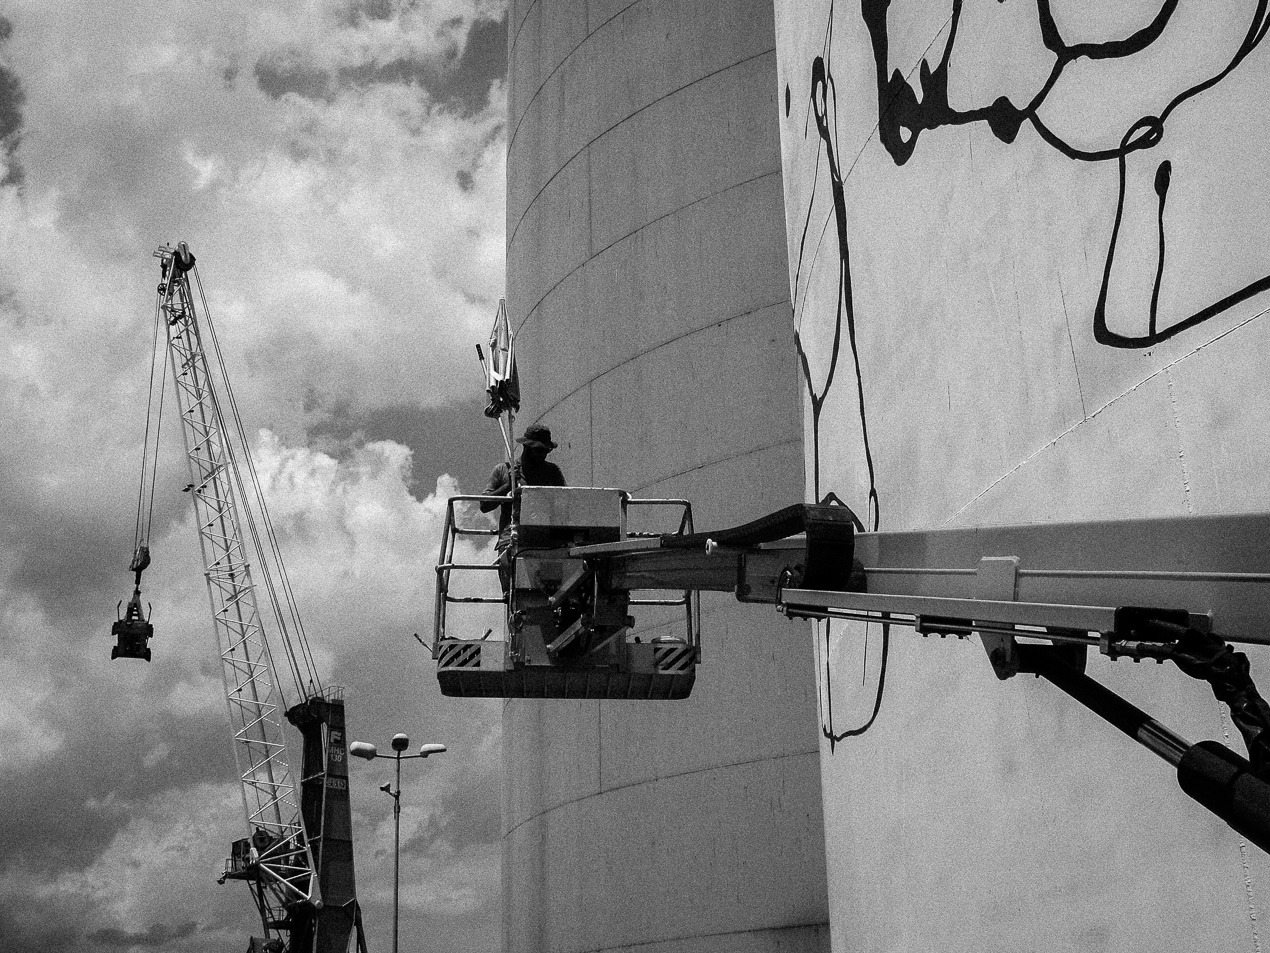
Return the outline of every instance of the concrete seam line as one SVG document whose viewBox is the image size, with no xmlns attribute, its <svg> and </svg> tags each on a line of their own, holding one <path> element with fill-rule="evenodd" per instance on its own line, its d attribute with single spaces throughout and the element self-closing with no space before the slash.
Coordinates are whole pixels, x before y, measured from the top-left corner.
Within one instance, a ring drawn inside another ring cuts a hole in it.
<svg viewBox="0 0 1270 953">
<path fill-rule="evenodd" d="M 644 0 L 634 0 L 600 24 L 594 30 L 590 31 L 556 63 L 551 71 L 538 86 L 525 104 L 525 108 L 519 117 L 508 141 L 508 150 L 510 151 L 524 117 L 532 106 L 551 79 L 572 56 L 595 35 L 643 1 Z M 519 26 L 516 31 L 518 39 L 520 31 Z M 526 17 L 522 19 L 522 24 L 528 16 L 528 11 Z M 536 0 L 529 8 L 537 4 Z"/>
<path fill-rule="evenodd" d="M 765 56 L 774 56 L 776 50 L 772 48 L 737 61 L 696 79 L 645 104 L 594 136 L 549 176 L 525 207 L 507 239 L 509 245 L 514 238 L 523 220 L 542 194 L 555 178 L 584 152 L 606 135 L 652 107 L 698 84 Z M 508 157 L 510 157 L 512 146 L 512 140 L 508 140 Z"/>
<path fill-rule="evenodd" d="M 754 448 L 727 456 L 723 456 L 713 460 L 669 474 L 647 484 L 631 488 L 630 492 L 639 492 L 650 486 L 655 486 L 660 483 L 727 462 L 739 459 L 768 450 L 789 446 L 800 445 L 804 442 L 801 435 L 791 439 Z"/>
<path fill-rule="evenodd" d="M 689 940 L 763 933 L 771 933 L 790 930 L 812 929 L 829 926 L 829 921 L 827 919 L 769 926 L 759 926 L 755 928 L 703 933 L 684 934 L 667 938 L 614 947 L 598 947 L 578 953 L 622 953 L 652 946 Z"/>
<path fill-rule="evenodd" d="M 731 184 L 664 213 L 621 236 L 588 257 L 556 281 L 534 304 L 516 326 L 517 333 L 541 305 L 555 290 L 600 256 L 648 228 L 692 207 L 711 200 L 738 188 L 742 188 L 772 177 L 781 175 L 780 169 L 759 174 L 743 181 Z"/>
<path fill-rule="evenodd" d="M 509 152 L 525 115 L 550 80 L 581 46 L 585 45 L 590 38 L 643 0 L 635 0 L 611 16 L 593 30 L 589 32 L 555 64 L 550 72 L 537 87 L 526 103 L 524 108 L 508 141 Z M 529 10 L 538 5 L 538 0 L 530 4 Z M 522 19 L 521 27 L 529 15 L 527 10 L 526 17 Z M 519 26 L 516 33 L 517 40 L 521 31 Z"/>
<path fill-rule="evenodd" d="M 511 827 L 502 835 L 503 840 L 526 824 L 560 809 L 615 792 L 650 784 L 663 780 L 684 778 L 707 772 L 805 757 L 819 754 L 819 743 L 815 748 L 804 751 L 789 752 L 769 757 L 703 767 L 677 773 L 663 775 L 647 780 L 636 781 L 603 789 L 597 792 L 557 803 L 553 806 L 526 817 Z"/>
<path fill-rule="evenodd" d="M 525 7 L 525 12 L 518 23 L 513 24 L 514 30 L 511 34 L 511 47 L 515 48 L 518 44 L 519 37 L 530 14 L 534 8 L 541 5 L 539 0 L 534 0 Z"/>
<path fill-rule="evenodd" d="M 1084 415 L 1081 419 L 1060 433 L 992 482 L 966 503 L 944 522 L 945 526 L 951 524 L 963 513 L 999 485 L 1084 425 L 1088 423 L 1125 397 L 1184 361 L 1225 337 L 1242 329 L 1256 320 L 1270 313 L 1269 307 L 1223 331 L 1159 368 L 1106 402 L 1091 414 Z"/>
<path fill-rule="evenodd" d="M 735 314 L 714 320 L 702 326 L 691 329 L 637 353 L 631 355 L 620 362 L 605 369 L 588 380 L 581 383 L 542 410 L 540 414 L 545 415 L 587 387 L 607 376 L 631 361 L 647 356 L 660 349 L 721 325 L 774 308 L 782 306 L 788 302 L 788 297 Z"/>
</svg>

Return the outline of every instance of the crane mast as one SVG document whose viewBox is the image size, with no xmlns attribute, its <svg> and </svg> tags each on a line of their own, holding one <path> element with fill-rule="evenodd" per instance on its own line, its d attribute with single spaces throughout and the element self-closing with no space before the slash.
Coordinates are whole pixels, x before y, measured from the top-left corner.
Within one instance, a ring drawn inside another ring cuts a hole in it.
<svg viewBox="0 0 1270 953">
<path fill-rule="evenodd" d="M 198 280 L 193 256 L 184 242 L 158 248 L 163 280 L 158 287 L 157 317 L 164 323 L 188 467 L 191 493 L 218 649 L 249 836 L 234 842 L 221 879 L 245 880 L 251 888 L 267 936 L 252 942 L 252 950 L 315 953 L 344 953 L 355 930 L 359 950 L 365 947 L 354 883 L 342 697 L 338 689 L 322 689 L 304 644 L 298 652 L 289 639 L 250 498 L 263 505 L 212 327 L 200 321 L 191 279 Z M 253 573 L 244 542 L 244 522 L 249 532 L 301 700 L 287 711 L 261 619 Z M 302 733 L 304 758 L 300 798 L 288 757 L 281 717 L 283 713 Z M 286 599 L 291 597 L 266 511 L 261 514 Z M 244 482 L 244 469 L 253 480 L 250 488 Z M 215 363 L 209 362 L 209 342 Z"/>
</svg>

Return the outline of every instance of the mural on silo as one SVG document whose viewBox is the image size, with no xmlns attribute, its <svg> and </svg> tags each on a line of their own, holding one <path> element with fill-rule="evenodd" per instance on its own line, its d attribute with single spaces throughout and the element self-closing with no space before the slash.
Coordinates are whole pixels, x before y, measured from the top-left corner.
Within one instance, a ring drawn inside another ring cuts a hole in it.
<svg viewBox="0 0 1270 953">
<path fill-rule="evenodd" d="M 1185 0 L 777 0 L 778 61 L 791 294 L 805 390 L 808 497 L 836 496 L 851 506 L 867 529 L 890 531 L 998 524 L 1267 511 L 1270 392 L 1264 369 L 1270 330 L 1270 6 L 1265 0 L 1208 4 Z M 979 646 L 921 641 L 910 631 L 822 623 L 818 635 L 826 821 L 832 883 L 855 885 L 834 899 L 835 948 L 846 945 L 842 931 L 893 936 L 898 918 L 913 938 L 950 912 L 930 895 L 939 876 L 975 870 L 1005 898 L 1021 891 L 1000 883 L 1001 870 L 1036 869 L 1041 883 L 1080 900 L 1099 883 L 1064 866 L 1081 834 L 1049 830 L 1051 813 L 1013 799 L 1021 783 L 1062 804 L 1064 816 L 1107 810 L 1118 828 L 1094 853 L 1189 837 L 1200 861 L 1143 907 L 1152 926 L 1095 912 L 1054 929 L 1055 948 L 1145 949 L 1152 936 L 1171 949 L 1178 937 L 1228 937 L 1236 948 L 1260 948 L 1255 917 L 1270 901 L 1270 861 L 1229 832 L 1170 800 L 1167 823 L 1136 829 L 1121 804 L 1128 793 L 1177 786 L 1164 766 L 1133 762 L 1128 770 L 1094 771 L 1085 746 L 1096 745 L 1110 767 L 1124 750 L 1100 723 L 1074 722 L 1063 700 L 1021 678 L 997 684 Z M 1171 673 L 1126 670 L 1094 656 L 1089 672 L 1200 737 L 1229 738 L 1229 720 L 1213 700 Z M 927 850 L 898 876 L 929 909 L 873 909 L 866 898 L 883 896 L 862 867 L 896 851 L 880 840 L 888 819 Z M 933 828 L 935 789 L 943 800 L 972 797 L 1009 805 L 992 823 L 967 816 L 956 835 Z M 1020 900 L 1014 917 L 1050 910 L 1033 895 Z M 1126 883 L 1122 858 L 1108 861 L 1108 879 Z M 1270 679 L 1270 656 L 1256 648 L 1253 667 Z M 1219 891 L 1201 911 L 1180 897 Z M 1143 892 L 1160 885 L 1141 871 L 1128 876 Z M 940 949 L 963 948 L 941 933 Z"/>
</svg>

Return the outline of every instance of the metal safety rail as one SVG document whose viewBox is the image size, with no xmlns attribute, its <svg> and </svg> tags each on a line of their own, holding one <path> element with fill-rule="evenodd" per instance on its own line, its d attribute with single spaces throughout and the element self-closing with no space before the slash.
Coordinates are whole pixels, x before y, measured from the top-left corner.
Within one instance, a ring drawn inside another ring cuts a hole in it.
<svg viewBox="0 0 1270 953">
<path fill-rule="evenodd" d="M 682 606 L 685 611 L 685 643 L 694 650 L 693 657 L 695 661 L 700 662 L 700 603 L 696 590 L 689 588 L 672 590 L 648 589 L 631 589 L 630 606 Z M 678 526 L 670 536 L 691 536 L 694 532 L 691 504 L 686 499 L 639 499 L 625 495 L 623 502 L 627 515 L 633 510 L 672 507 L 680 511 Z M 627 534 L 627 539 L 658 538 L 666 534 L 637 532 Z M 652 593 L 676 591 L 679 595 L 662 597 L 650 595 L 637 596 L 636 593 Z"/>
<path fill-rule="evenodd" d="M 455 550 L 459 541 L 466 538 L 487 538 L 499 536 L 498 529 L 490 526 L 488 520 L 482 518 L 480 526 L 472 527 L 460 525 L 455 508 L 461 504 L 479 504 L 484 502 L 511 503 L 511 497 L 479 495 L 459 495 L 448 499 L 440 555 L 436 568 L 434 611 L 434 646 L 447 638 L 445 631 L 448 607 L 452 604 L 506 604 L 505 597 L 455 596 L 450 595 L 451 574 L 455 572 L 469 572 L 498 575 L 497 563 L 463 563 L 455 561 Z"/>
<path fill-rule="evenodd" d="M 698 592 L 690 586 L 661 585 L 654 579 L 635 585 L 613 584 L 613 577 L 596 562 L 576 554 L 577 545 L 600 537 L 620 546 L 693 534 L 691 504 L 683 499 L 634 499 L 624 491 L 588 487 L 560 488 L 521 487 L 514 496 L 459 495 L 448 501 L 436 579 L 432 652 L 443 694 L 460 696 L 655 699 L 683 698 L 691 691 L 700 654 L 700 610 Z M 483 503 L 524 505 L 524 519 L 513 527 L 513 558 L 503 566 L 505 591 L 498 595 L 482 595 L 475 586 L 455 594 L 463 574 L 498 575 L 500 564 L 465 561 L 460 552 L 461 541 L 500 535 L 483 520 L 475 527 L 464 510 Z M 454 634 L 450 607 L 457 605 L 505 604 L 505 635 L 495 639 L 491 630 Z M 671 610 L 653 629 L 671 624 L 677 634 L 648 637 L 631 633 L 636 620 L 626 613 L 631 607 Z M 631 522 L 673 528 L 670 532 L 627 532 Z"/>
<path fill-rule="evenodd" d="M 912 627 L 920 634 L 978 635 L 996 674 L 1003 680 L 1021 672 L 1036 673 L 1173 765 L 1183 790 L 1270 853 L 1270 707 L 1255 689 L 1247 658 L 1225 642 L 1270 645 L 1270 514 L 1011 526 L 894 533 L 864 533 L 851 509 L 837 503 L 795 504 L 743 525 L 711 533 L 693 533 L 686 501 L 638 501 L 685 506 L 678 534 L 627 534 L 624 515 L 634 502 L 623 495 L 621 532 L 555 549 L 525 550 L 518 555 L 509 618 L 513 642 L 498 643 L 502 656 L 488 654 L 487 643 L 442 638 L 447 596 L 448 574 L 456 569 L 451 517 L 438 571 L 438 677 L 446 694 L 552 697 L 685 697 L 693 674 L 680 681 L 635 681 L 629 655 L 624 669 L 555 658 L 574 630 L 591 634 L 602 629 L 601 648 L 609 649 L 635 620 L 620 621 L 627 605 L 674 604 L 680 600 L 628 600 L 630 593 L 648 590 L 682 591 L 689 607 L 687 648 L 694 666 L 699 634 L 691 603 L 698 591 L 731 591 L 743 602 L 772 604 L 789 617 L 854 620 Z M 1216 742 L 1189 743 L 1085 674 L 1087 649 L 1093 645 L 1110 658 L 1170 660 L 1185 674 L 1208 682 L 1245 738 L 1249 759 Z M 578 591 L 595 593 L 581 623 L 561 618 L 559 612 Z M 659 646 L 625 643 L 647 655 Z"/>
</svg>

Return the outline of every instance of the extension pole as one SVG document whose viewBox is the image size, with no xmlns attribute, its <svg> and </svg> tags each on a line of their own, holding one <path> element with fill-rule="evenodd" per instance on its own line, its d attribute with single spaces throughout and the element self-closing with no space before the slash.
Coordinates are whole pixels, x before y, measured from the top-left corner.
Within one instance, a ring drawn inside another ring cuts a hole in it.
<svg viewBox="0 0 1270 953">
<path fill-rule="evenodd" d="M 515 465 L 515 454 L 513 441 L 514 437 L 514 413 L 509 405 L 507 412 L 507 430 L 504 435 L 508 456 L 510 489 L 510 493 L 514 498 L 517 488 Z"/>
</svg>

